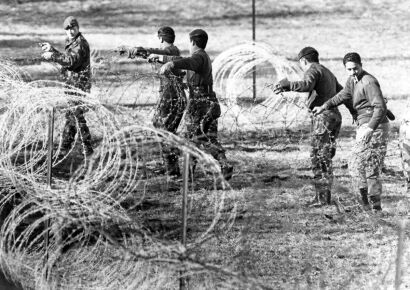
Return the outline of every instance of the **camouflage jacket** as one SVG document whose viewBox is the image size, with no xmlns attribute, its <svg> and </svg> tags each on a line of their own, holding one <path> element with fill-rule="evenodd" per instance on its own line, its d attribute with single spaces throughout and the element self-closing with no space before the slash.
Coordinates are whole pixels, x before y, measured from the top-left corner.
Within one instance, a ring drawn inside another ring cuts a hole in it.
<svg viewBox="0 0 410 290">
<path fill-rule="evenodd" d="M 78 88 L 86 92 L 89 92 L 91 88 L 91 78 L 90 55 L 90 50 L 89 45 L 86 39 L 85 39 L 80 32 L 73 40 L 66 39 L 65 53 L 57 51 L 53 52 L 52 60 L 58 63 L 62 66 L 62 73 L 66 83 L 71 86 Z"/>
</svg>

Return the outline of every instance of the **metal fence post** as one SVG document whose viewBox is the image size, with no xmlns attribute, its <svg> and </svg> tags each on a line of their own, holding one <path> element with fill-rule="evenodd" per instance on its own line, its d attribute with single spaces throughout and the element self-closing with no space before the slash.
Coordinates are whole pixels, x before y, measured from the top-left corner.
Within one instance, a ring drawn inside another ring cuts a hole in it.
<svg viewBox="0 0 410 290">
<path fill-rule="evenodd" d="M 48 142 L 47 147 L 48 145 L 47 160 L 47 189 L 51 189 L 52 179 L 52 168 L 53 146 L 53 140 L 54 126 L 54 122 L 55 108 L 53 107 L 49 113 L 48 126 Z M 48 251 L 49 237 L 49 233 L 50 221 L 47 219 L 45 222 L 45 231 L 44 235 L 45 245 L 45 256 L 44 263 L 47 263 L 48 259 Z M 49 272 L 47 268 L 45 275 L 46 275 L 46 279 L 47 281 L 48 277 Z"/>
<path fill-rule="evenodd" d="M 182 239 L 181 241 L 184 246 L 186 246 L 187 234 L 187 205 L 188 199 L 187 201 L 188 192 L 189 170 L 189 161 L 190 157 L 189 153 L 185 153 L 184 156 L 183 178 L 182 203 Z M 185 274 L 184 271 L 181 271 L 180 284 L 180 290 L 187 290 L 189 286 L 188 282 L 188 278 L 181 276 Z"/>
</svg>

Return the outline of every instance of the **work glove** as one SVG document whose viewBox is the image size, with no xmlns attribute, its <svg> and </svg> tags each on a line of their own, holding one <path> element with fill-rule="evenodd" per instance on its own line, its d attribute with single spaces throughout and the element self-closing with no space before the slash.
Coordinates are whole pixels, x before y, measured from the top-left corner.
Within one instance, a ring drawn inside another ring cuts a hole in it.
<svg viewBox="0 0 410 290">
<path fill-rule="evenodd" d="M 277 94 L 281 93 L 285 91 L 290 91 L 290 83 L 288 79 L 286 78 L 281 80 L 276 84 L 275 85 L 273 90 L 275 94 Z"/>
<path fill-rule="evenodd" d="M 374 130 L 371 128 L 367 126 L 364 129 L 359 131 L 360 135 L 357 136 L 357 138 L 360 142 L 369 143 L 372 137 Z"/>
<path fill-rule="evenodd" d="M 53 46 L 52 47 L 50 43 L 46 42 L 42 43 L 41 44 L 41 49 L 45 52 L 51 52 L 55 51 L 54 47 Z"/>
<path fill-rule="evenodd" d="M 138 56 L 146 58 L 148 54 L 148 52 L 145 48 L 141 47 L 135 47 L 130 49 L 129 49 L 128 53 L 128 57 L 133 59 L 134 58 Z"/>
<path fill-rule="evenodd" d="M 50 51 L 46 51 L 48 52 L 44 52 L 41 56 L 43 59 L 48 60 L 52 60 L 53 55 L 54 53 Z"/>
<path fill-rule="evenodd" d="M 124 46 L 119 46 L 115 51 L 119 53 L 121 56 L 126 54 L 126 52 L 127 54 L 129 50 L 128 47 Z"/>
<path fill-rule="evenodd" d="M 162 65 L 159 71 L 160 74 L 165 74 L 170 73 L 174 66 L 174 63 L 172 62 L 167 62 L 166 64 Z"/>
<path fill-rule="evenodd" d="M 148 62 L 160 62 L 161 60 L 161 56 L 157 54 L 150 54 L 148 57 Z"/>
</svg>

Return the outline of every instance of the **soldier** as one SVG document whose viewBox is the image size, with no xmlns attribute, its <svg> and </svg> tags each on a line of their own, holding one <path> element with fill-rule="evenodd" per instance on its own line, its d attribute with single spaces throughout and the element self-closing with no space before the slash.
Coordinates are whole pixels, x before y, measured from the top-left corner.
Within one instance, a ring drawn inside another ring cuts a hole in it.
<svg viewBox="0 0 410 290">
<path fill-rule="evenodd" d="M 221 113 L 220 105 L 213 90 L 212 64 L 208 55 L 204 50 L 207 44 L 208 36 L 204 30 L 200 29 L 196 29 L 189 33 L 190 41 L 190 57 L 172 57 L 164 56 L 160 59 L 166 62 L 160 69 L 160 74 L 166 74 L 176 69 L 188 70 L 187 77 L 189 92 L 189 100 L 185 117 L 186 125 L 186 137 L 191 140 L 200 147 L 201 146 L 215 158 L 220 163 L 222 173 L 227 181 L 231 178 L 233 170 L 233 166 L 228 163 L 224 150 L 217 138 L 217 133 L 218 119 Z"/>
<path fill-rule="evenodd" d="M 155 128 L 159 128 L 175 134 L 181 121 L 186 105 L 186 96 L 183 87 L 182 81 L 183 77 L 180 70 L 174 69 L 172 75 L 168 75 L 160 79 L 160 97 L 153 119 L 153 124 Z M 119 49 L 120 53 L 127 52 L 129 58 L 134 58 L 138 56 L 146 57 L 150 55 L 150 59 L 155 59 L 158 55 L 180 56 L 180 50 L 174 45 L 175 35 L 174 31 L 171 27 L 165 26 L 158 29 L 158 38 L 160 41 L 160 48 L 152 48 L 136 47 L 132 48 L 120 47 Z M 179 155 L 179 150 L 175 147 L 170 147 L 164 144 L 163 147 L 163 153 L 168 175 L 180 176 L 180 171 L 178 163 Z"/>
<path fill-rule="evenodd" d="M 407 190 L 410 194 L 410 118 L 406 117 L 405 117 L 401 123 L 399 133 L 400 149 L 403 172 L 406 179 Z"/>
<path fill-rule="evenodd" d="M 313 183 L 315 188 L 316 195 L 311 205 L 318 206 L 331 203 L 331 187 L 333 179 L 332 159 L 336 152 L 336 140 L 340 130 L 342 118 L 337 106 L 324 110 L 322 115 L 312 118 L 311 154 L 310 154 L 314 179 Z M 298 56 L 299 62 L 304 72 L 303 80 L 299 81 L 291 82 L 286 79 L 279 81 L 274 88 L 274 93 L 280 93 L 284 91 L 309 92 L 308 105 L 309 110 L 322 105 L 342 89 L 333 73 L 319 62 L 319 54 L 317 50 L 312 47 L 305 47 L 299 52 Z M 351 103 L 347 102 L 346 105 L 355 119 L 356 114 Z"/>
<path fill-rule="evenodd" d="M 313 109 L 314 114 L 317 115 L 328 109 L 340 105 L 343 101 L 352 100 L 354 107 L 358 112 L 357 121 L 358 125 L 356 135 L 356 143 L 353 152 L 352 168 L 355 170 L 351 173 L 353 178 L 358 178 L 358 185 L 363 204 L 366 209 L 370 209 L 370 205 L 374 210 L 378 211 L 382 210 L 381 203 L 382 186 L 380 178 L 380 166 L 383 162 L 385 156 L 388 139 L 389 129 L 389 122 L 387 116 L 387 110 L 386 103 L 381 91 L 380 86 L 376 78 L 363 70 L 360 55 L 356 53 L 349 53 L 344 56 L 343 63 L 349 76 L 345 88 L 336 95 L 321 106 Z"/>
<path fill-rule="evenodd" d="M 62 66 L 62 73 L 65 79 L 66 84 L 77 88 L 89 94 L 91 87 L 90 49 L 88 43 L 79 30 L 79 24 L 76 18 L 70 16 L 65 19 L 63 26 L 67 36 L 65 48 L 65 52 L 60 52 L 53 47 L 48 43 L 43 43 L 42 48 L 43 52 L 42 57 L 47 60 L 50 60 L 59 64 Z M 74 141 L 77 130 L 76 125 L 78 121 L 79 127 L 80 137 L 83 147 L 83 153 L 87 156 L 91 155 L 93 151 L 91 144 L 91 135 L 84 116 L 84 109 L 77 102 L 75 109 L 66 111 L 66 120 L 63 133 L 62 154 L 69 152 Z"/>
</svg>

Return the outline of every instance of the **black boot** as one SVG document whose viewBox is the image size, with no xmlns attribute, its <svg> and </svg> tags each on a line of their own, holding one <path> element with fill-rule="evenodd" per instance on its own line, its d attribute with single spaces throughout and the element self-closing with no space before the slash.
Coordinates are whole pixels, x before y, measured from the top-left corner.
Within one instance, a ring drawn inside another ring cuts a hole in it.
<svg viewBox="0 0 410 290">
<path fill-rule="evenodd" d="M 359 188 L 360 193 L 362 202 L 362 204 L 365 210 L 370 210 L 370 206 L 368 196 L 368 189 L 366 188 Z"/>
<path fill-rule="evenodd" d="M 221 170 L 222 174 L 226 181 L 228 181 L 232 178 L 233 172 L 233 166 L 229 164 L 225 163 L 226 164 L 221 165 Z"/>
<path fill-rule="evenodd" d="M 380 196 L 370 196 L 370 201 L 372 205 L 373 210 L 377 211 L 381 211 L 382 209 L 381 204 L 381 200 Z"/>
<path fill-rule="evenodd" d="M 407 189 L 407 193 L 410 193 L 410 178 L 407 178 L 406 181 Z"/>
</svg>

